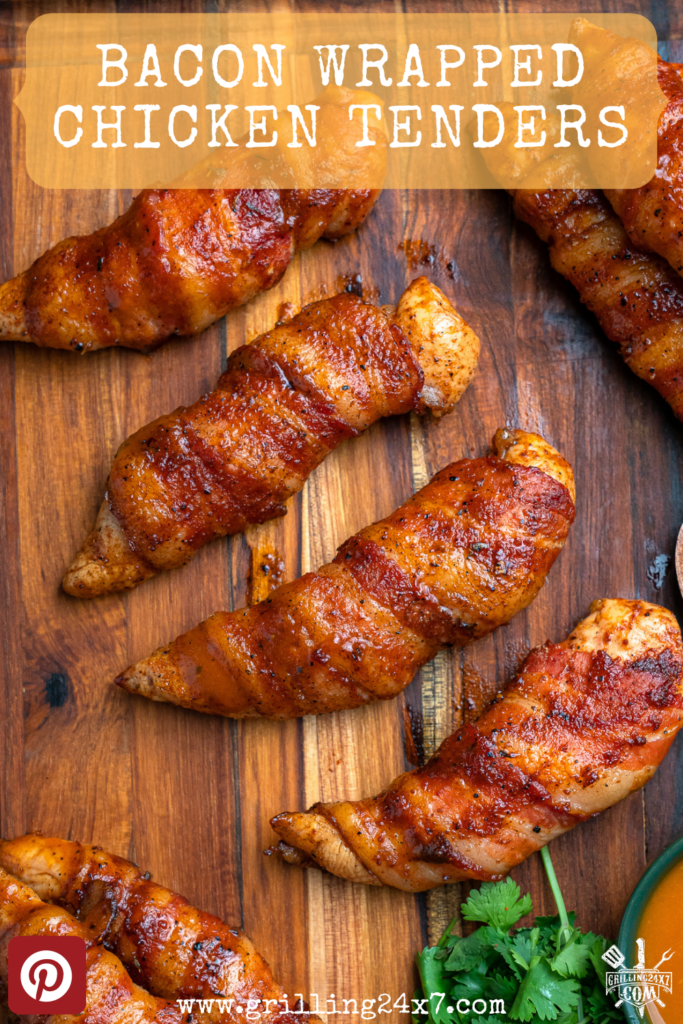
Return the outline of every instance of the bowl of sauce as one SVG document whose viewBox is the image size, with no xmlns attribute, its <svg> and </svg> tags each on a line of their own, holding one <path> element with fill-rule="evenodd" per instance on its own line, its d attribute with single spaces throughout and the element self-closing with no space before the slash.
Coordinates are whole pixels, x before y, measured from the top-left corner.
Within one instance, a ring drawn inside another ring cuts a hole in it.
<svg viewBox="0 0 683 1024">
<path fill-rule="evenodd" d="M 619 969 L 629 973 L 623 976 L 626 987 L 618 992 L 625 997 L 621 1007 L 629 1024 L 683 1024 L 683 836 L 665 851 L 648 869 L 638 883 L 628 903 L 620 928 L 618 946 L 624 958 L 622 967 L 608 967 L 608 973 Z"/>
</svg>

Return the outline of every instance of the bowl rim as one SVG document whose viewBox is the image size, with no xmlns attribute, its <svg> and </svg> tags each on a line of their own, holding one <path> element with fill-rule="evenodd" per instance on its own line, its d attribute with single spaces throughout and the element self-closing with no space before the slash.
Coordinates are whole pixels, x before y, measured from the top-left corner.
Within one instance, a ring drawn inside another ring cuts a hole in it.
<svg viewBox="0 0 683 1024">
<path fill-rule="evenodd" d="M 656 858 L 643 874 L 629 898 L 621 923 L 617 943 L 618 947 L 629 962 L 635 958 L 637 931 L 643 911 L 650 897 L 659 883 L 679 861 L 683 860 L 683 834 Z M 624 1004 L 623 1008 L 626 1019 L 630 1024 L 644 1024 L 632 1005 Z"/>
</svg>

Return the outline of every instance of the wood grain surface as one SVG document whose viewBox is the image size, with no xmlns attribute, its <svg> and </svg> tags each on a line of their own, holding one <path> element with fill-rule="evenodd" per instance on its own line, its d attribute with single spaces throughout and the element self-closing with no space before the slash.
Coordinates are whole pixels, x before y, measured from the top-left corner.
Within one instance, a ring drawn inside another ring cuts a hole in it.
<svg viewBox="0 0 683 1024">
<path fill-rule="evenodd" d="M 544 246 L 512 217 L 509 198 L 500 192 L 385 192 L 364 228 L 336 245 L 322 244 L 297 257 L 278 286 L 193 340 L 174 341 L 150 356 L 112 349 L 85 357 L 21 345 L 0 347 L 0 666 L 0 832 L 7 837 L 31 829 L 95 842 L 138 863 L 199 906 L 243 925 L 290 991 L 359 999 L 413 991 L 413 953 L 441 929 L 459 902 L 458 887 L 424 896 L 352 886 L 338 879 L 287 867 L 261 852 L 273 840 L 267 819 L 277 811 L 378 791 L 408 765 L 405 726 L 411 716 L 428 754 L 460 719 L 474 717 L 535 644 L 563 638 L 597 597 L 641 597 L 683 611 L 672 568 L 676 533 L 683 517 L 683 429 L 658 395 L 629 372 L 566 284 L 551 270 Z M 577 482 L 577 520 L 565 549 L 536 602 L 507 627 L 480 643 L 438 657 L 398 700 L 356 711 L 286 723 L 221 720 L 134 698 L 111 685 L 116 672 L 217 609 L 245 603 L 251 546 L 275 545 L 290 579 L 330 558 L 346 536 L 393 509 L 449 460 L 484 453 L 497 427 L 507 424 L 539 431 L 574 464 Z M 206 548 L 184 569 L 154 579 L 130 594 L 80 603 L 59 590 L 61 574 L 94 520 L 113 454 L 124 436 L 164 412 L 191 402 L 213 386 L 231 350 L 274 325 L 285 302 L 300 305 L 350 285 L 391 303 L 417 273 L 427 273 L 447 294 L 483 340 L 477 377 L 454 412 L 440 423 L 415 417 L 382 422 L 332 455 L 291 503 L 286 519 Z M 683 830 L 683 748 L 679 741 L 647 789 L 551 844 L 562 889 L 581 926 L 615 936 L 627 897 L 647 864 Z M 34 185 L 24 172 L 22 118 L 12 101 L 22 83 L 25 26 L 47 10 L 133 9 L 133 4 L 2 3 L 0 11 L 0 271 L 9 278 L 66 234 L 90 232 L 127 208 L 130 193 L 49 192 Z M 630 0 L 628 8 L 654 20 L 665 56 L 682 60 L 683 9 L 675 3 Z M 554 911 L 536 856 L 513 873 L 541 913 Z M 152 10 L 203 10 L 200 0 L 135 6 Z M 585 1 L 581 11 L 622 7 Z M 542 11 L 537 2 L 507 8 Z M 481 2 L 467 9 L 497 10 Z"/>
</svg>

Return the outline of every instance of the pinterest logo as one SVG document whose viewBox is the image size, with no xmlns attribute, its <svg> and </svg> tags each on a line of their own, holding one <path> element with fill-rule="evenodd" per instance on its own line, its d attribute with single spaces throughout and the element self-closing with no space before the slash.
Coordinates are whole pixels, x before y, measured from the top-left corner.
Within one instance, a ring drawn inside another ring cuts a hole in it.
<svg viewBox="0 0 683 1024">
<path fill-rule="evenodd" d="M 86 944 L 83 939 L 72 936 L 28 936 L 11 938 L 8 949 L 8 1002 L 13 1014 L 78 1014 L 84 1010 L 86 1001 Z"/>
<path fill-rule="evenodd" d="M 34 953 L 25 960 L 21 968 L 20 979 L 22 988 L 33 1000 L 54 1002 L 67 993 L 72 983 L 72 972 L 68 962 L 60 953 L 40 949 Z"/>
</svg>

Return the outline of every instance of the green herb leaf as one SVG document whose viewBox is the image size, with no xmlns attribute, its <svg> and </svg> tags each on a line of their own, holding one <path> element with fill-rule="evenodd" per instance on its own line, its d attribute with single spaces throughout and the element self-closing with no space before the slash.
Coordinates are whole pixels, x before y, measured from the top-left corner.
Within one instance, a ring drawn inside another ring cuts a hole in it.
<svg viewBox="0 0 683 1024">
<path fill-rule="evenodd" d="M 559 913 L 551 917 L 537 917 L 532 928 L 511 928 L 531 907 L 530 896 L 521 897 L 519 887 L 510 880 L 497 883 L 484 883 L 479 890 L 473 890 L 462 908 L 464 919 L 483 922 L 480 927 L 464 938 L 452 933 L 456 920 L 452 921 L 436 947 L 425 949 L 417 958 L 422 984 L 415 997 L 426 999 L 427 1012 L 413 1015 L 414 1024 L 511 1024 L 514 1020 L 528 1024 L 626 1024 L 623 1014 L 605 992 L 606 967 L 601 958 L 609 944 L 603 937 L 581 932 L 575 925 L 575 914 L 567 913 L 550 857 L 547 852 L 543 862 L 552 884 Z M 492 1014 L 473 1018 L 456 1010 L 459 999 L 492 1001 L 503 1000 L 505 1011 L 502 1018 Z"/>
<path fill-rule="evenodd" d="M 479 890 L 473 890 L 462 907 L 462 915 L 465 920 L 482 922 L 502 931 L 507 931 L 520 919 L 532 910 L 532 901 L 529 893 L 522 897 L 519 886 L 509 878 L 501 882 L 495 883 L 484 882 Z"/>
<path fill-rule="evenodd" d="M 449 1024 L 449 1016 L 446 1010 L 446 999 L 438 1000 L 438 994 L 445 992 L 444 963 L 441 947 L 427 947 L 416 957 L 424 994 L 427 998 L 429 1014 L 428 1020 L 429 1024 Z"/>
<path fill-rule="evenodd" d="M 480 928 L 465 938 L 460 938 L 451 948 L 450 955 L 445 964 L 446 970 L 454 972 L 465 972 L 475 968 L 485 955 L 491 948 L 491 943 L 486 928 Z"/>
<path fill-rule="evenodd" d="M 545 957 L 533 965 L 525 976 L 509 1014 L 512 1019 L 527 1022 L 531 1021 L 536 1013 L 542 1022 L 557 1020 L 557 1011 L 569 1011 L 577 1006 L 580 990 L 578 982 L 573 979 L 565 980 L 557 977 Z"/>
<path fill-rule="evenodd" d="M 591 949 L 595 936 L 590 932 L 584 937 L 579 929 L 574 929 L 570 939 L 550 961 L 550 965 L 553 970 L 563 977 L 571 976 L 578 978 L 586 977 L 591 961 Z"/>
</svg>

